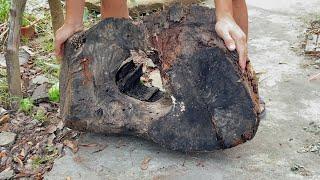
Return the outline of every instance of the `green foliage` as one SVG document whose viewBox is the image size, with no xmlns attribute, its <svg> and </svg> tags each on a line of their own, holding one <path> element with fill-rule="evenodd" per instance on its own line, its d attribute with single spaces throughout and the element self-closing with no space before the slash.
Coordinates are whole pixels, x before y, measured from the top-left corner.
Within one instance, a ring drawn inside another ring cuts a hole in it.
<svg viewBox="0 0 320 180">
<path fill-rule="evenodd" d="M 0 0 L 0 23 L 3 23 L 8 20 L 9 16 L 10 8 L 10 0 Z M 29 23 L 32 22 L 36 20 L 36 17 L 34 15 L 30 14 L 24 14 L 23 18 L 22 19 L 22 26 L 26 26 L 31 24 Z"/>
<path fill-rule="evenodd" d="M 20 102 L 20 110 L 27 114 L 30 114 L 34 106 L 32 100 L 29 98 L 24 98 L 26 99 L 22 99 Z"/>
<path fill-rule="evenodd" d="M 8 0 L 0 0 L 0 23 L 4 23 L 8 18 L 9 13 L 10 9 L 10 1 Z"/>
<path fill-rule="evenodd" d="M 7 108 L 10 106 L 10 97 L 8 91 L 8 86 L 6 76 L 6 74 L 1 74 L 6 72 L 4 71 L 6 70 L 0 69 L 0 105 Z"/>
<path fill-rule="evenodd" d="M 53 52 L 54 50 L 54 46 L 53 39 L 51 38 L 47 39 L 43 42 L 43 50 L 46 52 Z"/>
<path fill-rule="evenodd" d="M 57 147 L 49 145 L 48 144 L 45 148 L 45 153 L 51 156 L 53 156 L 57 154 L 58 154 L 58 150 Z"/>
<path fill-rule="evenodd" d="M 45 110 L 44 110 L 40 108 L 39 108 L 36 113 L 34 117 L 37 121 L 42 122 L 46 121 L 47 117 L 46 112 L 45 114 Z"/>
<path fill-rule="evenodd" d="M 22 27 L 30 25 L 30 24 L 36 20 L 36 17 L 35 16 L 31 14 L 26 14 L 26 12 L 23 16 L 21 24 Z"/>
<path fill-rule="evenodd" d="M 57 83 L 51 87 L 48 92 L 49 100 L 55 102 L 59 102 L 60 98 L 59 85 L 59 83 Z"/>
<path fill-rule="evenodd" d="M 53 160 L 53 157 L 47 156 L 39 157 L 41 156 L 36 156 L 32 161 L 32 168 L 35 169 L 39 168 L 39 166 Z"/>
<path fill-rule="evenodd" d="M 53 59 L 43 60 L 45 59 L 38 59 L 35 61 L 35 65 L 41 69 L 43 73 L 47 74 L 49 76 L 53 76 L 55 78 L 59 78 L 60 69 L 60 65 L 56 64 L 55 60 Z"/>
</svg>

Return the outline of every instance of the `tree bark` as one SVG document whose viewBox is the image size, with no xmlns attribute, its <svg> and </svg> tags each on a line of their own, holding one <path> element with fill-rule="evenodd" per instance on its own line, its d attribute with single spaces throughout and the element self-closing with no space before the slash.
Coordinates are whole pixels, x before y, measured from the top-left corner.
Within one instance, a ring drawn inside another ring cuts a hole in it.
<svg viewBox="0 0 320 180">
<path fill-rule="evenodd" d="M 186 152 L 193 151 L 208 151 L 233 147 L 253 138 L 257 130 L 259 122 L 259 99 L 257 85 L 254 73 L 249 63 L 245 73 L 241 73 L 238 62 L 238 55 L 234 52 L 229 52 L 214 30 L 215 20 L 214 10 L 194 5 L 187 7 L 180 5 L 174 5 L 159 13 L 146 17 L 141 25 L 134 25 L 131 21 L 122 19 L 107 19 L 85 32 L 76 35 L 67 42 L 60 77 L 61 99 L 61 110 L 62 116 L 67 126 L 80 130 L 108 134 L 132 135 L 151 140 L 167 148 Z M 153 87 L 146 87 L 139 82 L 142 74 L 141 65 L 133 59 L 145 60 L 151 58 L 160 70 L 165 93 Z"/>
<path fill-rule="evenodd" d="M 5 56 L 6 60 L 7 70 L 7 76 L 9 88 L 9 92 L 11 96 L 16 97 L 22 97 L 21 82 L 20 68 L 19 61 L 19 54 L 20 36 L 21 22 L 26 2 L 26 0 L 12 0 L 11 2 L 11 6 L 9 20 L 9 29 L 8 38 Z"/>
<path fill-rule="evenodd" d="M 54 33 L 63 25 L 64 21 L 64 16 L 62 6 L 62 4 L 60 0 L 48 0 L 52 21 L 52 25 Z"/>
</svg>

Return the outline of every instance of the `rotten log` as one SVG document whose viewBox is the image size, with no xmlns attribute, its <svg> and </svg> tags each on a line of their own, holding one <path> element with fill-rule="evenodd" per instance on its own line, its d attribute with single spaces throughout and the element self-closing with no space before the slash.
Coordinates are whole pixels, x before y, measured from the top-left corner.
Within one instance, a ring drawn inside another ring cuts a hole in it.
<svg viewBox="0 0 320 180">
<path fill-rule="evenodd" d="M 245 73 L 241 73 L 238 62 L 238 55 L 234 52 L 229 52 L 214 30 L 215 20 L 215 14 L 213 9 L 194 5 L 187 7 L 180 5 L 174 5 L 164 11 L 146 17 L 143 24 L 136 25 L 130 20 L 110 18 L 102 21 L 87 31 L 74 35 L 65 45 L 65 54 L 62 63 L 60 80 L 61 98 L 61 110 L 62 116 L 67 126 L 74 129 L 99 133 L 137 136 L 150 140 L 167 148 L 186 152 L 195 151 L 208 151 L 233 147 L 253 138 L 259 125 L 259 100 L 257 84 L 254 73 L 249 62 Z M 141 65 L 131 60 L 138 55 L 140 59 L 151 58 L 160 70 L 163 84 L 165 91 L 163 92 L 156 88 L 144 86 L 139 80 L 142 74 Z"/>
</svg>

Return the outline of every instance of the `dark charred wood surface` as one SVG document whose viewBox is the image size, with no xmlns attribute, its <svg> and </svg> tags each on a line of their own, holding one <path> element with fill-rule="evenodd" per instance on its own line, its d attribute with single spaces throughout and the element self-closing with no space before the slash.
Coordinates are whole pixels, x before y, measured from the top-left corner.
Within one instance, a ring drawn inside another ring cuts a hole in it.
<svg viewBox="0 0 320 180">
<path fill-rule="evenodd" d="M 73 129 L 108 134 L 133 135 L 151 140 L 167 148 L 186 152 L 195 151 L 208 151 L 233 147 L 253 138 L 259 125 L 259 100 L 257 84 L 254 73 L 249 62 L 245 73 L 241 73 L 238 63 L 238 57 L 236 53 L 228 51 L 214 30 L 215 20 L 215 14 L 213 9 L 197 6 L 184 7 L 180 5 L 174 5 L 164 11 L 146 17 L 143 24 L 135 25 L 129 20 L 112 18 L 104 20 L 89 30 L 74 36 L 66 43 L 60 78 L 61 98 L 61 112 L 66 125 Z M 139 80 L 142 74 L 140 65 L 131 62 L 132 51 L 143 51 L 143 52 L 155 62 L 160 70 L 165 92 L 153 87 L 144 86 Z"/>
</svg>

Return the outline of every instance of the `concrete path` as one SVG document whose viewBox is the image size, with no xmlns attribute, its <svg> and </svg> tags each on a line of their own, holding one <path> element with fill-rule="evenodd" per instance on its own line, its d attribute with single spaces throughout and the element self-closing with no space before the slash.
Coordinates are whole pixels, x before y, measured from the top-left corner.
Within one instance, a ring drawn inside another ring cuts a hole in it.
<svg viewBox="0 0 320 180">
<path fill-rule="evenodd" d="M 76 155 L 68 151 L 67 155 L 56 161 L 52 171 L 46 175 L 46 179 L 65 179 L 69 176 L 73 179 L 291 179 L 320 179 L 320 153 L 314 152 L 299 153 L 303 147 L 320 142 L 320 136 L 306 131 L 304 127 L 309 128 L 310 121 L 320 125 L 320 80 L 308 82 L 309 75 L 320 72 L 312 67 L 304 68 L 303 64 L 312 63 L 306 57 L 300 56 L 292 50 L 300 45 L 298 35 L 302 35 L 305 25 L 304 20 L 309 18 L 320 9 L 320 0 L 247 0 L 249 5 L 250 23 L 250 57 L 257 72 L 261 73 L 260 82 L 261 95 L 265 97 L 268 111 L 267 118 L 262 121 L 256 137 L 251 141 L 237 147 L 227 150 L 201 154 L 184 154 L 165 150 L 152 143 L 134 138 L 118 137 L 108 137 L 99 135 L 87 134 L 81 138 L 81 142 L 94 143 L 102 143 L 108 145 L 103 151 L 95 153 L 96 147 L 82 147 Z M 141 170 L 141 163 L 147 158 L 151 158 L 146 170 Z"/>
</svg>

